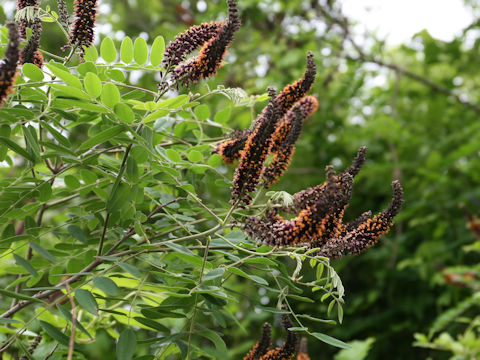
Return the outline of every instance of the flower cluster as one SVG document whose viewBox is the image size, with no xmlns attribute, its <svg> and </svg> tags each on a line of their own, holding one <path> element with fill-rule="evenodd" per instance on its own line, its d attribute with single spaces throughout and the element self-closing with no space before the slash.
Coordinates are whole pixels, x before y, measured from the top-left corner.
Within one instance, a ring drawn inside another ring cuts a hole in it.
<svg viewBox="0 0 480 360">
<path fill-rule="evenodd" d="M 313 54 L 308 51 L 306 70 L 304 76 L 292 84 L 288 84 L 280 93 L 277 100 L 280 108 L 279 116 L 283 117 L 289 111 L 296 101 L 302 99 L 311 88 L 315 80 L 316 72 L 316 68 Z M 232 163 L 235 160 L 240 158 L 243 149 L 248 138 L 257 125 L 258 119 L 252 124 L 251 128 L 243 131 L 238 131 L 230 134 L 231 139 L 225 141 L 217 145 L 215 152 L 221 155 L 224 161 L 228 164 Z M 303 112 L 308 113 L 308 109 Z M 310 111 L 314 112 L 315 110 Z"/>
<path fill-rule="evenodd" d="M 173 70 L 172 77 L 173 81 L 186 85 L 214 75 L 221 66 L 229 45 L 233 41 L 234 35 L 240 27 L 240 20 L 236 0 L 227 0 L 228 10 L 228 20 L 221 22 L 211 22 L 192 27 L 185 32 L 179 35 L 167 46 L 164 54 L 163 65 L 167 68 L 178 66 Z M 188 54 L 192 52 L 202 45 L 198 55 L 187 61 L 183 62 Z"/>
<path fill-rule="evenodd" d="M 250 360 L 259 359 L 263 355 L 267 353 L 272 346 L 271 335 L 271 325 L 268 323 L 264 323 L 261 335 L 259 340 L 243 359 L 244 360 Z"/>
<path fill-rule="evenodd" d="M 174 40 L 169 43 L 166 48 L 163 56 L 162 65 L 166 68 L 172 67 L 178 65 L 185 60 L 187 55 L 191 53 L 198 48 L 203 45 L 215 36 L 217 36 L 220 29 L 227 23 L 218 21 L 216 22 L 204 23 L 190 27 L 187 31 L 176 36 Z"/>
<path fill-rule="evenodd" d="M 20 35 L 22 38 L 26 38 L 26 28 L 31 26 L 32 22 L 26 18 L 24 17 L 20 19 L 19 18 L 18 25 Z M 40 7 L 39 6 L 39 0 L 18 0 L 17 3 L 17 10 L 21 10 L 27 7 L 32 6 L 36 8 Z"/>
<path fill-rule="evenodd" d="M 272 161 L 265 169 L 263 176 L 266 186 L 273 184 L 279 179 L 287 169 L 294 154 L 295 150 L 295 144 L 299 137 L 302 129 L 304 120 L 317 110 L 318 102 L 316 98 L 312 96 L 307 96 L 298 101 L 285 115 L 279 123 L 273 135 L 273 143 L 271 152 L 274 156 Z"/>
<path fill-rule="evenodd" d="M 17 75 L 17 71 L 16 71 L 19 58 L 19 49 L 18 49 L 20 41 L 19 35 L 17 27 L 15 23 L 10 22 L 6 24 L 9 32 L 9 39 L 7 48 L 5 54 L 5 56 L 0 63 L 0 107 L 1 104 L 13 90 L 13 86 Z"/>
<path fill-rule="evenodd" d="M 296 352 L 298 344 L 298 333 L 287 330 L 294 326 L 288 315 L 284 314 L 282 317 L 282 323 L 287 332 L 287 336 L 286 340 L 282 346 L 277 348 L 271 349 L 271 326 L 267 323 L 264 324 L 260 339 L 256 344 L 242 360 L 289 360 L 293 358 Z"/>
<path fill-rule="evenodd" d="M 290 219 L 284 219 L 279 213 L 278 209 L 270 210 L 263 218 L 253 217 L 247 218 L 244 229 L 248 235 L 271 245 L 288 246 L 307 245 L 318 250 L 319 255 L 331 257 L 340 257 L 346 254 L 357 254 L 375 244 L 383 234 L 387 233 L 393 223 L 393 218 L 399 213 L 403 200 L 403 189 L 398 181 L 392 182 L 393 198 L 387 209 L 372 217 L 370 212 L 363 213 L 359 218 L 348 224 L 343 223 L 344 213 L 351 197 L 354 177 L 359 171 L 365 159 L 366 148 L 361 148 L 351 167 L 337 176 L 331 166 L 327 167 L 326 173 L 327 181 L 323 184 L 300 192 L 294 195 L 293 205 L 279 209 L 282 211 L 297 215 Z"/>
<path fill-rule="evenodd" d="M 34 22 L 32 26 L 32 34 L 26 45 L 22 51 L 20 55 L 20 64 L 31 63 L 35 65 L 40 68 L 43 66 L 44 60 L 43 56 L 39 49 L 40 45 L 40 40 L 42 29 L 41 21 L 38 17 Z"/>
<path fill-rule="evenodd" d="M 232 190 L 232 203 L 239 201 L 249 205 L 251 199 L 250 193 L 255 190 L 261 178 L 264 168 L 264 164 L 270 152 L 271 147 L 273 143 L 272 136 L 275 130 L 278 119 L 279 107 L 275 91 L 271 88 L 268 89 L 270 99 L 269 103 L 257 119 L 255 128 L 248 138 L 244 148 L 237 168 L 234 175 Z"/>
<path fill-rule="evenodd" d="M 220 153 L 225 162 L 230 163 L 238 158 L 239 162 L 233 181 L 231 203 L 238 203 L 242 205 L 249 205 L 252 199 L 250 193 L 254 192 L 262 178 L 267 186 L 277 181 L 287 168 L 295 150 L 295 143 L 300 134 L 304 120 L 318 108 L 318 102 L 315 97 L 305 96 L 314 82 L 316 70 L 313 55 L 310 51 L 307 56 L 307 68 L 304 77 L 292 84 L 286 86 L 278 96 L 274 93 L 273 89 L 269 88 L 270 102 L 258 116 L 250 129 L 234 134 L 233 138 L 217 145 L 215 152 Z M 273 153 L 273 161 L 266 167 L 267 158 Z"/>
<path fill-rule="evenodd" d="M 59 20 L 62 25 L 62 26 L 67 27 L 70 25 L 71 21 L 66 2 L 66 0 L 58 0 L 58 6 Z"/>
<path fill-rule="evenodd" d="M 89 47 L 93 43 L 94 37 L 94 28 L 96 19 L 97 7 L 97 0 L 75 0 L 75 5 L 74 14 L 75 18 L 71 32 L 69 41 L 70 45 L 82 47 L 83 45 Z"/>
</svg>

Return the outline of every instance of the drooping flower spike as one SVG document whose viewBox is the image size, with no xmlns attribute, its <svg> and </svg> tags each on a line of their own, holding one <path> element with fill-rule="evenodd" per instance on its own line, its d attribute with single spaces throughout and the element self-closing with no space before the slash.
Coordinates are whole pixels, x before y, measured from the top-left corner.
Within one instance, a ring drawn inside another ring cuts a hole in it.
<svg viewBox="0 0 480 360">
<path fill-rule="evenodd" d="M 298 334 L 287 329 L 293 327 L 293 323 L 287 314 L 283 314 L 282 319 L 283 325 L 287 332 L 287 336 L 286 340 L 282 346 L 276 348 L 269 351 L 264 355 L 260 357 L 260 360 L 291 360 L 294 356 L 296 352 L 298 344 Z"/>
<path fill-rule="evenodd" d="M 176 67 L 173 71 L 172 80 L 176 82 L 180 82 L 186 85 L 200 80 L 215 75 L 217 70 L 222 66 L 222 62 L 227 50 L 229 44 L 233 41 L 234 35 L 240 27 L 240 20 L 236 0 L 227 0 L 228 10 L 228 18 L 226 22 L 218 25 L 207 25 L 203 28 L 205 35 L 212 31 L 213 35 L 204 44 L 200 50 L 198 55 L 184 63 Z M 188 49 L 198 42 L 193 38 L 185 45 Z M 179 51 L 180 60 L 188 51 Z M 174 64 L 177 60 L 177 57 L 173 55 L 173 50 L 171 57 Z M 180 45 L 172 46 L 172 50 L 175 48 L 183 49 Z M 214 32 L 217 26 L 219 31 Z M 193 31 L 194 34 L 198 35 L 198 32 Z"/>
<path fill-rule="evenodd" d="M 31 6 L 38 8 L 39 6 L 39 0 L 18 0 L 17 3 L 17 11 L 23 10 L 25 8 Z M 23 17 L 23 18 L 19 19 L 18 24 L 18 30 L 22 38 L 26 38 L 26 28 L 31 26 L 32 22 L 27 19 Z"/>
<path fill-rule="evenodd" d="M 307 340 L 304 336 L 301 340 L 299 349 L 298 354 L 296 359 L 299 360 L 311 360 L 309 355 L 308 353 L 307 344 Z"/>
<path fill-rule="evenodd" d="M 356 254 L 376 244 L 381 236 L 388 232 L 393 223 L 393 219 L 398 213 L 403 202 L 403 189 L 398 181 L 392 182 L 393 192 L 393 198 L 388 208 L 384 211 L 371 218 L 371 212 L 364 213 L 359 218 L 348 224 L 343 224 L 344 212 L 351 197 L 354 176 L 358 173 L 365 159 L 366 148 L 361 148 L 352 166 L 338 176 L 334 174 L 332 167 L 327 167 L 327 182 L 314 188 L 308 189 L 294 195 L 294 205 L 280 209 L 286 212 L 297 214 L 294 218 L 286 220 L 281 217 L 276 209 L 269 210 L 263 218 L 250 217 L 245 221 L 244 231 L 250 236 L 271 245 L 286 246 L 308 245 L 309 247 L 318 249 L 318 254 L 330 257 L 337 257 L 347 254 Z"/>
<path fill-rule="evenodd" d="M 71 32 L 69 41 L 70 45 L 80 47 L 84 46 L 88 47 L 94 42 L 94 30 L 97 12 L 97 0 L 75 0 L 74 17 L 75 18 Z"/>
<path fill-rule="evenodd" d="M 240 205 L 248 205 L 252 199 L 250 193 L 255 191 L 263 173 L 265 162 L 270 152 L 273 143 L 272 138 L 279 116 L 279 108 L 275 91 L 272 87 L 268 91 L 270 98 L 269 104 L 267 106 L 257 118 L 255 128 L 248 138 L 244 148 L 241 153 L 241 157 L 233 179 L 231 203 L 239 202 Z"/>
<path fill-rule="evenodd" d="M 0 107 L 4 101 L 13 90 L 13 86 L 15 82 L 17 74 L 17 66 L 19 58 L 19 49 L 18 49 L 20 41 L 18 30 L 16 24 L 12 22 L 5 24 L 9 32 L 9 39 L 7 48 L 5 53 L 5 57 L 1 60 L 0 65 Z"/>
<path fill-rule="evenodd" d="M 71 21 L 66 2 L 66 0 L 58 0 L 57 3 L 59 16 L 59 20 L 62 25 L 62 26 L 67 27 L 70 25 Z"/>
<path fill-rule="evenodd" d="M 221 22 L 217 22 L 203 23 L 199 25 L 195 25 L 191 27 L 186 31 L 176 36 L 174 40 L 169 43 L 165 49 L 163 56 L 162 65 L 163 67 L 167 68 L 178 65 L 185 60 L 186 56 L 207 42 L 213 37 L 217 35 L 220 29 L 225 26 L 226 22 Z"/>
<path fill-rule="evenodd" d="M 287 208 L 281 209 L 284 211 L 290 213 L 297 213 L 304 209 L 308 206 L 313 206 L 323 195 L 326 190 L 327 182 L 316 186 L 315 187 L 306 189 L 294 194 L 293 199 L 293 204 Z M 339 178 L 341 181 L 347 173 L 354 178 L 358 174 L 366 160 L 366 153 L 367 149 L 364 145 L 358 151 L 356 156 L 353 161 L 351 166 L 344 171 Z M 338 187 L 340 187 L 343 185 L 339 182 Z"/>
<path fill-rule="evenodd" d="M 287 338 L 283 345 L 274 349 L 271 349 L 271 328 L 270 324 L 266 323 L 263 326 L 263 330 L 260 339 L 256 344 L 242 360 L 291 360 L 295 355 L 298 344 L 298 333 L 287 330 L 293 326 L 293 323 L 287 314 L 282 314 L 282 323 L 287 332 Z"/>
<path fill-rule="evenodd" d="M 299 137 L 303 126 L 303 122 L 318 108 L 318 102 L 316 98 L 312 96 L 307 96 L 298 101 L 285 115 L 280 121 L 273 135 L 273 139 L 272 152 L 274 155 L 272 162 L 266 168 L 263 177 L 267 187 L 277 181 L 287 169 L 294 154 L 295 150 L 295 144 Z"/>
<path fill-rule="evenodd" d="M 317 201 L 310 206 L 305 207 L 294 218 L 287 220 L 280 218 L 273 222 L 268 219 L 259 219 L 255 217 L 248 217 L 245 223 L 245 230 L 248 235 L 252 237 L 257 238 L 270 245 L 287 246 L 294 246 L 307 244 L 318 239 L 328 239 L 337 235 L 341 227 L 341 221 L 343 217 L 343 212 L 347 205 L 351 195 L 351 191 L 353 184 L 353 177 L 349 174 L 341 174 L 342 180 L 339 180 L 340 176 L 335 175 L 332 167 L 327 167 L 327 183 L 323 192 Z M 341 188 L 336 184 L 342 182 Z"/>
<path fill-rule="evenodd" d="M 272 345 L 271 336 L 271 325 L 268 323 L 264 323 L 260 339 L 243 359 L 244 360 L 257 360 L 269 351 Z"/>
<path fill-rule="evenodd" d="M 219 143 L 213 151 L 221 156 L 223 160 L 226 164 L 231 164 L 240 157 L 242 151 L 245 145 L 246 141 L 251 133 L 252 129 L 247 129 L 243 131 L 235 131 L 229 135 L 230 139 Z"/>
<path fill-rule="evenodd" d="M 278 213 L 277 209 L 270 210 L 264 218 L 248 217 L 245 224 L 245 232 L 252 237 L 260 239 L 269 245 L 292 246 L 301 245 L 313 241 L 318 238 L 325 239 L 341 232 L 343 213 L 350 199 L 353 182 L 353 177 L 346 172 L 336 176 L 331 166 L 326 168 L 327 181 L 319 187 L 305 190 L 300 198 L 293 197 L 298 202 L 281 210 L 287 212 L 297 214 L 297 216 L 289 220 L 284 220 Z"/>
<path fill-rule="evenodd" d="M 286 86 L 278 96 L 278 101 L 281 108 L 281 115 L 285 114 L 297 101 L 304 97 L 311 88 L 315 80 L 316 72 L 316 67 L 313 54 L 310 50 L 307 54 L 306 61 L 307 62 L 305 74 L 302 78 L 295 82 Z"/>
<path fill-rule="evenodd" d="M 306 70 L 303 77 L 291 84 L 288 84 L 280 93 L 277 100 L 280 105 L 280 117 L 284 116 L 296 102 L 305 96 L 310 90 L 315 80 L 316 70 L 313 53 L 308 51 L 307 56 L 307 61 Z M 244 147 L 248 137 L 256 126 L 255 121 L 249 129 L 231 134 L 231 138 L 230 139 L 218 144 L 214 152 L 220 154 L 225 162 L 229 164 L 240 157 L 240 152 Z"/>
<path fill-rule="evenodd" d="M 31 63 L 35 65 L 40 68 L 41 68 L 44 62 L 43 56 L 39 49 L 40 45 L 40 39 L 42 31 L 42 27 L 41 20 L 37 18 L 32 26 L 32 34 L 26 45 L 22 51 L 20 55 L 20 64 Z"/>
<path fill-rule="evenodd" d="M 393 197 L 387 209 L 374 216 L 362 222 L 352 230 L 343 234 L 339 237 L 330 240 L 323 244 L 319 248 L 318 254 L 323 256 L 332 257 L 340 257 L 346 254 L 358 254 L 376 244 L 382 235 L 388 232 L 393 223 L 393 219 L 399 212 L 403 203 L 403 190 L 399 181 L 392 182 Z"/>
</svg>

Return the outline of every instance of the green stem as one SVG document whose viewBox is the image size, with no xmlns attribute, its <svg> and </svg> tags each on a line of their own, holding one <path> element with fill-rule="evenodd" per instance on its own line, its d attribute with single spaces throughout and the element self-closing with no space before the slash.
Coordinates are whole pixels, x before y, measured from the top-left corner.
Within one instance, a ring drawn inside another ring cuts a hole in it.
<svg viewBox="0 0 480 360">
<path fill-rule="evenodd" d="M 195 300 L 193 313 L 191 319 L 189 331 L 188 341 L 187 354 L 187 360 L 191 359 L 190 358 L 190 354 L 191 338 L 193 331 L 195 319 L 197 312 L 197 307 L 199 294 L 197 291 L 195 295 Z M 201 269 L 198 284 L 196 287 L 200 286 L 202 282 L 204 270 L 208 255 L 210 243 L 210 237 L 207 237 L 205 250 Z"/>
</svg>

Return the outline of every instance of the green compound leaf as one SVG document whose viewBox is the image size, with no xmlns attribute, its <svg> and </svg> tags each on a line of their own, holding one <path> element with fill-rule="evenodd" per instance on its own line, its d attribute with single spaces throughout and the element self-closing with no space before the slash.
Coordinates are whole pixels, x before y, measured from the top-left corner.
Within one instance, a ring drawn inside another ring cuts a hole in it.
<svg viewBox="0 0 480 360">
<path fill-rule="evenodd" d="M 75 292 L 75 298 L 80 305 L 81 306 L 86 310 L 92 314 L 97 316 L 98 314 L 98 305 L 95 299 L 91 293 L 90 291 L 83 289 L 77 289 Z"/>
<path fill-rule="evenodd" d="M 64 70 L 60 68 L 61 65 L 56 63 L 50 62 L 50 63 L 46 65 L 51 72 L 58 78 L 62 80 L 68 85 L 81 90 L 82 89 L 82 85 L 79 79 L 74 75 L 69 72 Z"/>
<path fill-rule="evenodd" d="M 154 40 L 151 50 L 150 61 L 153 66 L 157 66 L 160 65 L 160 64 L 163 59 L 163 55 L 165 48 L 165 42 L 163 37 L 161 36 L 157 36 Z"/>
<path fill-rule="evenodd" d="M 107 212 L 112 213 L 116 211 L 121 209 L 121 208 L 126 202 L 130 198 L 131 188 L 127 184 L 121 183 L 115 190 L 113 193 L 111 193 L 106 205 Z"/>
<path fill-rule="evenodd" d="M 346 349 L 350 348 L 350 345 L 338 339 L 332 337 L 328 335 L 321 333 L 312 333 L 311 335 L 324 342 L 330 345 L 340 348 Z"/>
<path fill-rule="evenodd" d="M 106 106 L 111 109 L 117 104 L 120 102 L 121 96 L 117 86 L 111 83 L 108 83 L 104 85 L 101 95 L 101 102 Z"/>
<path fill-rule="evenodd" d="M 223 163 L 222 157 L 221 156 L 217 154 L 213 154 L 208 160 L 207 164 L 213 167 L 221 166 Z"/>
<path fill-rule="evenodd" d="M 203 104 L 198 106 L 194 109 L 194 112 L 196 116 L 199 121 L 204 121 L 210 117 L 210 111 L 207 105 Z"/>
<path fill-rule="evenodd" d="M 144 123 L 148 123 L 156 120 L 170 113 L 170 111 L 166 110 L 157 110 L 144 118 L 143 121 Z"/>
<path fill-rule="evenodd" d="M 13 256 L 17 264 L 24 268 L 27 272 L 29 272 L 32 276 L 37 277 L 39 276 L 38 272 L 35 269 L 30 263 L 29 261 L 18 255 L 14 253 Z"/>
<path fill-rule="evenodd" d="M 63 345 L 68 346 L 69 342 L 69 337 L 64 334 L 54 326 L 49 323 L 40 320 L 39 322 L 41 327 L 43 328 L 48 335 L 58 342 Z"/>
<path fill-rule="evenodd" d="M 128 360 L 132 359 L 136 349 L 137 342 L 135 334 L 132 329 L 125 329 L 120 335 L 116 348 L 117 356 L 117 360 Z"/>
<path fill-rule="evenodd" d="M 87 93 L 94 98 L 98 98 L 101 95 L 102 91 L 102 84 L 100 78 L 95 74 L 91 72 L 88 72 L 85 77 L 84 80 L 84 86 Z"/>
<path fill-rule="evenodd" d="M 172 161 L 175 162 L 179 162 L 182 160 L 180 155 L 176 150 L 172 149 L 167 149 L 166 152 L 167 157 Z"/>
<path fill-rule="evenodd" d="M 115 61 L 117 57 L 117 52 L 114 43 L 112 39 L 108 37 L 107 37 L 105 38 L 104 38 L 101 44 L 100 51 L 101 56 L 107 63 L 111 63 Z"/>
<path fill-rule="evenodd" d="M 0 288 L 0 295 L 6 296 L 7 297 L 14 298 L 22 300 L 26 300 L 41 303 L 43 303 L 43 301 L 39 299 L 32 297 L 24 295 L 11 291 Z"/>
<path fill-rule="evenodd" d="M 142 275 L 138 269 L 133 265 L 127 263 L 119 262 L 118 261 L 118 266 L 133 276 L 137 278 L 141 278 L 142 276 Z"/>
<path fill-rule="evenodd" d="M 4 144 L 13 151 L 20 155 L 21 156 L 33 162 L 35 161 L 35 158 L 24 149 L 11 140 L 5 137 L 0 136 L 0 143 Z"/>
<path fill-rule="evenodd" d="M 85 50 L 84 59 L 85 61 L 92 62 L 96 62 L 96 61 L 98 58 L 99 57 L 98 52 L 95 46 L 88 47 L 83 46 L 84 50 Z"/>
<path fill-rule="evenodd" d="M 30 246 L 37 254 L 53 263 L 56 263 L 57 261 L 56 257 L 54 256 L 40 245 L 34 242 L 30 242 Z"/>
<path fill-rule="evenodd" d="M 250 279 L 259 284 L 268 286 L 268 282 L 264 279 L 257 276 L 248 274 L 239 268 L 231 267 L 227 269 L 229 270 L 228 271 L 237 275 Z"/>
<path fill-rule="evenodd" d="M 22 68 L 22 73 L 31 80 L 34 81 L 42 81 L 44 77 L 44 74 L 41 69 L 39 69 L 36 65 L 29 63 L 25 63 Z"/>
<path fill-rule="evenodd" d="M 114 281 L 109 278 L 105 277 L 97 277 L 93 279 L 93 281 L 94 285 L 108 295 L 112 296 L 116 296 L 120 293 L 118 287 Z"/>
<path fill-rule="evenodd" d="M 133 51 L 134 53 L 133 47 L 133 43 L 131 38 L 127 36 L 123 40 L 121 44 L 120 53 L 121 61 L 127 64 L 132 62 L 133 58 Z"/>
<path fill-rule="evenodd" d="M 112 139 L 115 136 L 119 134 L 125 130 L 123 126 L 122 125 L 118 125 L 100 132 L 85 142 L 80 146 L 79 150 L 83 150 L 88 149 L 94 146 L 102 143 Z"/>
<path fill-rule="evenodd" d="M 87 242 L 87 238 L 83 230 L 80 226 L 76 225 L 69 225 L 67 228 L 68 233 L 75 239 L 83 243 L 85 243 Z"/>
<path fill-rule="evenodd" d="M 148 47 L 146 41 L 142 38 L 140 37 L 135 40 L 134 47 L 134 56 L 135 62 L 139 65 L 143 65 L 147 62 L 148 56 Z"/>
<path fill-rule="evenodd" d="M 199 162 L 203 161 L 203 157 L 202 153 L 196 150 L 191 150 L 190 152 L 189 150 L 187 157 L 189 161 L 194 162 Z"/>
<path fill-rule="evenodd" d="M 127 104 L 121 103 L 119 103 L 114 106 L 114 112 L 118 119 L 123 122 L 126 123 L 130 123 L 134 122 L 135 118 L 135 115 L 132 109 Z"/>
</svg>

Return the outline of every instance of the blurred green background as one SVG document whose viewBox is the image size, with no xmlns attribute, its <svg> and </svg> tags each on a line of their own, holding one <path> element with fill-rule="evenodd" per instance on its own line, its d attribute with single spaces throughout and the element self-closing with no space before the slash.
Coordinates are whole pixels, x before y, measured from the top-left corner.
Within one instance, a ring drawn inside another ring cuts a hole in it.
<svg viewBox="0 0 480 360">
<path fill-rule="evenodd" d="M 457 359 L 474 359 L 479 346 L 475 324 L 468 345 L 457 339 L 472 324 L 478 311 L 478 300 L 453 316 L 447 310 L 454 309 L 478 290 L 477 264 L 480 259 L 479 252 L 465 250 L 465 246 L 475 244 L 476 238 L 468 228 L 461 203 L 474 213 L 480 214 L 480 78 L 478 67 L 480 60 L 479 1 L 466 1 L 464 5 L 475 20 L 452 40 L 447 42 L 436 39 L 425 30 L 418 32 L 410 41 L 398 46 L 388 46 L 373 33 L 356 32 L 363 19 L 347 18 L 342 12 L 341 1 L 239 0 L 243 25 L 226 58 L 227 63 L 208 84 L 212 89 L 219 85 L 244 88 L 250 94 L 263 94 L 268 84 L 279 88 L 299 77 L 304 68 L 306 51 L 313 50 L 318 66 L 318 75 L 312 93 L 319 97 L 320 109 L 305 125 L 290 170 L 273 189 L 293 192 L 322 182 L 325 165 L 332 164 L 339 170 L 348 165 L 360 146 L 368 146 L 368 161 L 356 180 L 354 195 L 346 216 L 350 219 L 368 209 L 379 211 L 391 197 L 390 181 L 400 178 L 405 190 L 405 204 L 393 230 L 374 248 L 359 256 L 344 258 L 334 262 L 347 290 L 344 324 L 328 328 L 328 333 L 345 341 L 374 338 L 367 359 L 443 359 L 452 356 L 450 352 L 439 352 L 429 348 L 439 347 L 430 342 L 442 330 L 451 334 L 450 344 L 458 343 Z M 120 42 L 125 35 L 152 38 L 162 34 L 168 41 L 190 25 L 225 17 L 225 1 L 119 0 L 101 0 L 96 40 L 108 35 Z M 264 319 L 251 309 L 245 309 L 247 332 L 226 328 L 226 343 L 246 349 L 252 333 L 257 335 Z M 45 24 L 41 48 L 60 55 L 59 44 L 64 42 L 56 26 Z M 337 350 L 324 344 L 311 341 L 310 352 L 313 359 L 331 359 Z M 233 111 L 229 125 L 243 129 L 251 122 L 252 114 L 243 108 Z M 467 269 L 475 276 L 467 283 L 449 281 L 448 273 Z M 130 81 L 155 90 L 155 79 L 133 72 Z M 1 22 L 13 16 L 14 1 L 2 0 Z M 298 303 L 298 312 L 315 314 L 323 304 Z M 431 338 L 422 340 L 424 347 L 413 346 L 414 334 L 430 332 Z M 216 188 L 208 196 L 223 199 L 229 196 Z M 212 106 L 224 107 L 224 97 L 211 98 Z M 111 350 L 98 337 L 99 355 Z M 431 329 L 441 315 L 448 317 L 440 328 Z M 56 1 L 42 1 L 42 8 L 47 4 L 56 9 Z M 461 323 L 453 321 L 461 315 L 465 321 Z M 435 16 L 434 8 L 424 17 Z M 70 12 L 74 5 L 68 1 Z M 350 359 L 362 357 L 358 353 Z M 237 289 L 248 294 L 248 289 Z"/>
</svg>

